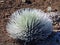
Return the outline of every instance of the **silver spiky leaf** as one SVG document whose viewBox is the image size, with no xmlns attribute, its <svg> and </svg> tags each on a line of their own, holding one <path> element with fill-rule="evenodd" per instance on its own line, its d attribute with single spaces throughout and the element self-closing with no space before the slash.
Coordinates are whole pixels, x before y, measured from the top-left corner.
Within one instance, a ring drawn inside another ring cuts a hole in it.
<svg viewBox="0 0 60 45">
<path fill-rule="evenodd" d="M 52 31 L 52 22 L 48 15 L 41 10 L 36 9 L 24 8 L 26 9 L 21 9 L 13 13 L 10 18 L 9 21 L 6 26 L 7 32 L 10 33 L 10 37 L 12 37 L 16 39 L 21 39 L 22 40 L 29 41 L 35 39 L 44 39 L 48 37 L 48 35 L 50 35 Z"/>
</svg>

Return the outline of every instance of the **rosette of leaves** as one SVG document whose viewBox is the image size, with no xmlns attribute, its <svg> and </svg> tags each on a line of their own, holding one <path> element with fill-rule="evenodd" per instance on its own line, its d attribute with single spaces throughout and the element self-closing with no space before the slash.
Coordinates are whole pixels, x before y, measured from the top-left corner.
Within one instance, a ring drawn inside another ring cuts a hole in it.
<svg viewBox="0 0 60 45">
<path fill-rule="evenodd" d="M 52 21 L 47 14 L 45 14 L 42 10 L 38 9 L 36 9 L 24 8 L 25 9 L 21 9 L 13 13 L 10 17 L 9 21 L 6 26 L 7 31 L 10 35 L 9 36 L 15 39 L 19 39 L 24 40 L 28 42 L 32 41 L 33 40 L 37 40 L 42 39 L 42 40 L 47 38 L 52 32 L 52 28 L 53 30 L 52 25 Z"/>
</svg>

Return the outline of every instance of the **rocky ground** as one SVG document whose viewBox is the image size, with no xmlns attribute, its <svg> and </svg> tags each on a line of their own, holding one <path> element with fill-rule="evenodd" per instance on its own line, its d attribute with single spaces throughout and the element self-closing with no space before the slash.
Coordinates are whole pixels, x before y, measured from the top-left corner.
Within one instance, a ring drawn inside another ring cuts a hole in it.
<svg viewBox="0 0 60 45">
<path fill-rule="evenodd" d="M 13 12 L 21 8 L 36 8 L 41 9 L 46 12 L 47 12 L 47 7 L 51 6 L 52 7 L 52 11 L 55 12 L 60 12 L 60 0 L 34 0 L 26 1 L 22 0 L 24 1 L 20 0 L 0 0 L 0 45 L 20 45 L 20 43 L 8 36 L 7 37 L 6 26 L 8 19 Z M 52 16 L 53 19 L 53 23 L 54 21 L 53 26 L 55 31 L 58 31 L 56 30 L 60 31 L 60 14 L 57 15 L 53 17 Z"/>
</svg>

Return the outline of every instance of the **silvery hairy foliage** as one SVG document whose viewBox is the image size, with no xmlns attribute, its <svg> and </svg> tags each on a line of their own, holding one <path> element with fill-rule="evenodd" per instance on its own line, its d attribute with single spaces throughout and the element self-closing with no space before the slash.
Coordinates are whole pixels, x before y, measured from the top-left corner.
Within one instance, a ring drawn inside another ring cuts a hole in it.
<svg viewBox="0 0 60 45">
<path fill-rule="evenodd" d="M 52 21 L 49 16 L 50 15 L 45 13 L 41 10 L 39 9 L 35 9 L 25 8 L 23 9 L 21 9 L 16 11 L 10 16 L 9 21 L 6 26 L 7 31 L 10 35 L 9 36 L 15 39 L 19 39 L 24 40 L 28 42 L 34 40 L 35 39 L 39 40 L 40 39 L 44 39 L 48 37 L 48 35 L 50 35 L 51 34 L 53 29 L 52 26 Z"/>
</svg>

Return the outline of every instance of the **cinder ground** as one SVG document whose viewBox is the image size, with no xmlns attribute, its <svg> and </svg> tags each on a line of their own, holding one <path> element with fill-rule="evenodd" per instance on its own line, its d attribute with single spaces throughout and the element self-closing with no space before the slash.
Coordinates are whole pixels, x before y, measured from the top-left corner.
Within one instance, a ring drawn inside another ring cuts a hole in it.
<svg viewBox="0 0 60 45">
<path fill-rule="evenodd" d="M 8 36 L 6 30 L 6 24 L 10 15 L 15 11 L 21 8 L 36 8 L 44 10 L 43 11 L 47 12 L 47 10 L 46 10 L 48 6 L 51 6 L 52 7 L 52 11 L 57 12 L 55 11 L 60 11 L 60 0 L 30 0 L 30 3 L 26 2 L 25 3 L 20 0 L 0 0 L 0 45 L 20 45 L 20 43 Z M 60 29 L 60 23 L 58 22 L 54 22 L 54 27 L 55 25 L 54 29 L 59 31 Z"/>
</svg>

